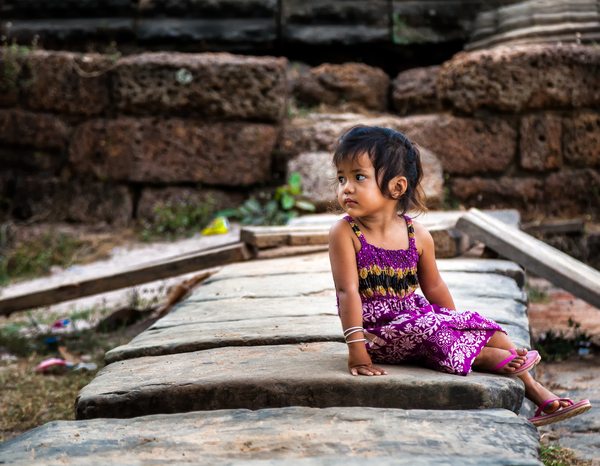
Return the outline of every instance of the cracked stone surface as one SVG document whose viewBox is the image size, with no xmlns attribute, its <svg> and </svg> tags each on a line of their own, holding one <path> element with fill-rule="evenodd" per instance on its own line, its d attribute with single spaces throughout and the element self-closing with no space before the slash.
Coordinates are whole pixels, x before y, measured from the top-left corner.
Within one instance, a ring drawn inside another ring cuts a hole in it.
<svg viewBox="0 0 600 466">
<path fill-rule="evenodd" d="M 332 408 L 322 409 L 292 407 L 256 411 L 232 410 L 138 417 L 133 419 L 97 419 L 86 421 L 59 421 L 46 424 L 0 446 L 0 457 L 11 464 L 30 464 L 33 456 L 37 465 L 87 465 L 106 464 L 119 465 L 146 464 L 184 464 L 195 463 L 225 465 L 231 464 L 274 465 L 356 465 L 375 460 L 377 464 L 394 465 L 540 466 L 538 434 L 534 427 L 509 411 L 497 410 L 448 412 L 365 408 Z"/>
</svg>

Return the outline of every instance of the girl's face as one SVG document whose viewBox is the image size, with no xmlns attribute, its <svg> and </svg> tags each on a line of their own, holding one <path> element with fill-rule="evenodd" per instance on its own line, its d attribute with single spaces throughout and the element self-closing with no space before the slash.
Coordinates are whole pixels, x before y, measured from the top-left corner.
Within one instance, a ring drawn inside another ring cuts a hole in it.
<svg viewBox="0 0 600 466">
<path fill-rule="evenodd" d="M 395 211 L 397 201 L 388 198 L 383 195 L 377 183 L 375 176 L 375 170 L 367 154 L 362 154 L 354 160 L 346 160 L 337 167 L 338 191 L 338 201 L 343 209 L 352 217 L 361 217 L 375 212 L 381 209 L 391 209 Z"/>
</svg>

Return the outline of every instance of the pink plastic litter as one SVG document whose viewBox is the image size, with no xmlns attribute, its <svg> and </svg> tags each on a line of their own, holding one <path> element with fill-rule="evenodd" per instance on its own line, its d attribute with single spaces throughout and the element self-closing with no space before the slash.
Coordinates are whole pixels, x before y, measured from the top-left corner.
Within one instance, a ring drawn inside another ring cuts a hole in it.
<svg viewBox="0 0 600 466">
<path fill-rule="evenodd" d="M 57 358 L 53 358 L 42 361 L 38 366 L 35 367 L 35 371 L 42 372 L 47 371 L 51 369 L 62 368 L 66 367 L 69 364 L 65 360 Z"/>
</svg>

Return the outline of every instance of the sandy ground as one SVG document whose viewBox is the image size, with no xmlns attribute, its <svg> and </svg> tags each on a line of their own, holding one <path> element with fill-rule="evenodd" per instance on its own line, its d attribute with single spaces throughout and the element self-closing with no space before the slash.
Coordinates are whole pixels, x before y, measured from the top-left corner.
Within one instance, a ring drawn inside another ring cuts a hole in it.
<svg viewBox="0 0 600 466">
<path fill-rule="evenodd" d="M 206 236 L 198 234 L 193 237 L 170 242 L 132 243 L 126 246 L 115 247 L 111 252 L 109 259 L 85 265 L 76 265 L 64 270 L 58 270 L 46 277 L 21 282 L 0 288 L 0 298 L 8 297 L 111 274 L 146 263 L 194 251 L 239 241 L 240 226 L 232 223 L 230 232 L 222 235 Z M 66 316 L 74 312 L 92 308 L 97 309 L 114 308 L 128 303 L 134 290 L 144 300 L 150 301 L 154 298 L 158 300 L 164 299 L 170 288 L 197 274 L 196 272 L 141 285 L 83 298 L 37 309 L 32 311 L 32 317 L 37 318 L 47 315 Z M 9 319 L 19 318 L 22 314 L 15 313 Z M 5 322 L 0 316 L 0 326 Z"/>
</svg>

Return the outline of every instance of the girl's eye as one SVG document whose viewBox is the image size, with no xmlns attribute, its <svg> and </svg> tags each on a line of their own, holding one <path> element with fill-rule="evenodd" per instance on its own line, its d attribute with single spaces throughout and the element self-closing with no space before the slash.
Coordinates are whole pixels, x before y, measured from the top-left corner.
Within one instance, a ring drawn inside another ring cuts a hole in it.
<svg viewBox="0 0 600 466">
<path fill-rule="evenodd" d="M 359 174 L 357 176 L 356 174 L 356 179 L 360 181 L 361 180 L 365 179 L 367 177 L 363 176 L 365 175 Z"/>
<path fill-rule="evenodd" d="M 345 178 L 343 177 L 338 177 L 338 179 L 339 183 L 343 183 L 345 182 Z"/>
</svg>

